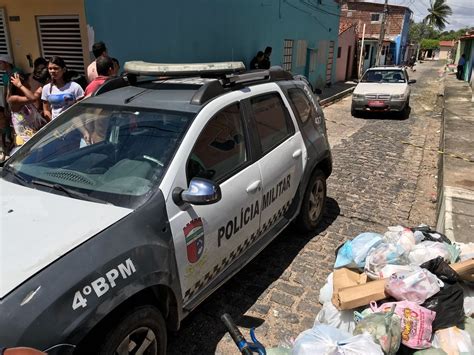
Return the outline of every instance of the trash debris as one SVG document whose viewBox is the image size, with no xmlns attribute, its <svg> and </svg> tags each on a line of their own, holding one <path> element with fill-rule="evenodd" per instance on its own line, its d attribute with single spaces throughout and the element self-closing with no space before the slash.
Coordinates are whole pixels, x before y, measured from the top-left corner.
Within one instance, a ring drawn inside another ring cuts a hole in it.
<svg viewBox="0 0 474 355">
<path fill-rule="evenodd" d="M 445 284 L 429 271 L 418 266 L 412 266 L 412 269 L 408 271 L 403 271 L 395 273 L 391 276 L 385 286 L 386 292 L 397 300 L 401 301 L 405 300 L 421 304 L 428 298 L 436 294 L 440 291 L 440 288 Z"/>
<path fill-rule="evenodd" d="M 374 279 L 378 279 L 380 272 L 387 264 L 396 265 L 405 265 L 409 263 L 406 257 L 406 253 L 404 248 L 397 244 L 387 243 L 382 243 L 370 251 L 371 252 L 367 255 L 365 267 L 365 272 L 370 278 Z"/>
<path fill-rule="evenodd" d="M 453 354 L 474 354 L 474 348 L 471 337 L 467 331 L 460 329 L 456 327 L 451 327 L 436 331 L 432 343 L 434 348 L 440 348 L 450 355 Z"/>
<path fill-rule="evenodd" d="M 429 355 L 474 354 L 474 318 L 469 317 L 474 314 L 474 243 L 453 243 L 444 235 L 424 225 L 413 228 L 398 226 L 389 227 L 384 234 L 362 233 L 352 240 L 348 240 L 338 248 L 333 272 L 327 277 L 325 285 L 321 288 L 319 298 L 322 308 L 316 317 L 313 328 L 300 333 L 294 345 L 292 353 L 297 355 L 316 354 L 420 354 Z"/>
<path fill-rule="evenodd" d="M 297 337 L 293 350 L 293 355 L 306 355 L 323 354 L 340 355 L 344 354 L 359 355 L 368 355 L 366 354 L 380 355 L 384 354 L 380 346 L 373 341 L 372 337 L 368 334 L 353 336 L 349 333 L 327 325 L 318 324 L 311 329 L 304 331 Z"/>
<path fill-rule="evenodd" d="M 401 328 L 401 342 L 405 345 L 413 349 L 423 349 L 431 346 L 432 328 L 432 323 L 435 319 L 436 313 L 413 302 L 407 301 L 402 301 L 398 302 L 393 302 L 385 303 L 378 307 L 375 302 L 371 304 L 371 310 L 378 312 L 390 312 L 392 309 L 399 318 L 400 316 Z"/>
<path fill-rule="evenodd" d="M 344 331 L 351 333 L 354 331 L 356 324 L 354 320 L 354 312 L 349 310 L 345 311 L 339 311 L 330 301 L 325 303 L 324 303 L 322 308 L 316 317 L 315 325 L 320 324 L 324 324 L 332 326 Z"/>
<path fill-rule="evenodd" d="M 360 234 L 352 240 L 347 241 L 338 249 L 335 263 L 334 268 L 348 267 L 349 268 L 363 268 L 365 265 L 367 253 L 374 247 L 381 243 L 383 236 L 379 234 L 375 233 L 364 233 Z"/>
<path fill-rule="evenodd" d="M 363 318 L 356 326 L 354 332 L 355 335 L 369 333 L 373 338 L 376 343 L 380 345 L 385 354 L 396 354 L 400 346 L 402 330 L 400 321 L 400 317 L 394 314 L 395 306 L 393 306 L 387 313 L 383 312 L 378 312 L 370 314 Z"/>
</svg>

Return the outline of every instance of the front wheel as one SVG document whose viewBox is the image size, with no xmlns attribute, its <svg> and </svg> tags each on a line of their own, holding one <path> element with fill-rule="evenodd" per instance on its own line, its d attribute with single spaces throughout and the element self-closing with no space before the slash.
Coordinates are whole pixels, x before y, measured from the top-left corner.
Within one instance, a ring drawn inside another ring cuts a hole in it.
<svg viewBox="0 0 474 355">
<path fill-rule="evenodd" d="M 361 117 L 361 113 L 353 108 L 352 106 L 351 108 L 351 115 L 356 118 L 357 118 Z"/>
<path fill-rule="evenodd" d="M 98 354 L 103 355 L 124 355 L 133 354 L 162 355 L 166 354 L 167 341 L 166 324 L 159 310 L 152 306 L 140 306 L 128 313 L 112 325 L 112 327 L 105 335 L 99 348 Z"/>
<path fill-rule="evenodd" d="M 314 231 L 322 220 L 326 199 L 326 178 L 321 170 L 317 169 L 313 173 L 308 184 L 303 199 L 301 209 L 296 221 L 297 228 L 304 232 Z"/>
</svg>

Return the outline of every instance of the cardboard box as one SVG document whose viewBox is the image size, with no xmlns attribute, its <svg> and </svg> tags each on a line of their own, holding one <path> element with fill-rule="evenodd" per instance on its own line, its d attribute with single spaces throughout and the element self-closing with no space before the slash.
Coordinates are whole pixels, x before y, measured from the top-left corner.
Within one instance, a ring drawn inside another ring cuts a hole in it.
<svg viewBox="0 0 474 355">
<path fill-rule="evenodd" d="M 372 301 L 377 301 L 385 299 L 389 296 L 385 292 L 385 284 L 387 279 L 366 282 L 367 278 L 365 274 L 360 274 L 348 269 L 339 269 L 334 271 L 334 286 L 332 302 L 337 309 L 342 310 L 346 310 L 368 305 Z M 450 265 L 459 275 L 463 280 L 474 281 L 474 258 L 468 260 Z"/>
<path fill-rule="evenodd" d="M 474 259 L 470 259 L 465 261 L 456 263 L 450 265 L 452 269 L 456 271 L 462 280 L 470 281 L 474 281 Z"/>
</svg>

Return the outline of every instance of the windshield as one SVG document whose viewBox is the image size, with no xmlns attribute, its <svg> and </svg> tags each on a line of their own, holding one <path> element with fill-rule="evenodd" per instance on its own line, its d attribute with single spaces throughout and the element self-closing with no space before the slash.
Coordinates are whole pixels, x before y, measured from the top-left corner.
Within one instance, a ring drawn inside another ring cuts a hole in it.
<svg viewBox="0 0 474 355">
<path fill-rule="evenodd" d="M 361 80 L 361 82 L 372 82 L 393 83 L 405 83 L 406 79 L 403 70 L 368 70 L 364 75 Z"/>
<path fill-rule="evenodd" d="M 144 201 L 147 195 L 160 181 L 193 115 L 189 113 L 153 110 L 147 110 L 110 106 L 94 106 L 83 103 L 71 108 L 44 128 L 13 156 L 3 170 L 3 178 L 16 183 L 70 196 L 83 196 L 90 200 L 99 200 L 121 206 L 134 208 Z"/>
</svg>

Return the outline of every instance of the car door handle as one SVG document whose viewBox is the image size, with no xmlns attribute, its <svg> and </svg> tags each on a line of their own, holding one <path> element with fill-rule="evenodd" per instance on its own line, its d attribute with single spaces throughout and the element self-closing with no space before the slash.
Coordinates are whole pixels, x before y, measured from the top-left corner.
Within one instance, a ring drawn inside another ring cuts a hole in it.
<svg viewBox="0 0 474 355">
<path fill-rule="evenodd" d="M 302 152 L 302 151 L 303 150 L 299 149 L 295 151 L 292 155 L 293 158 L 296 159 L 301 156 Z"/>
<path fill-rule="evenodd" d="M 253 193 L 260 189 L 261 184 L 261 180 L 257 180 L 249 185 L 246 189 L 247 193 Z"/>
</svg>

